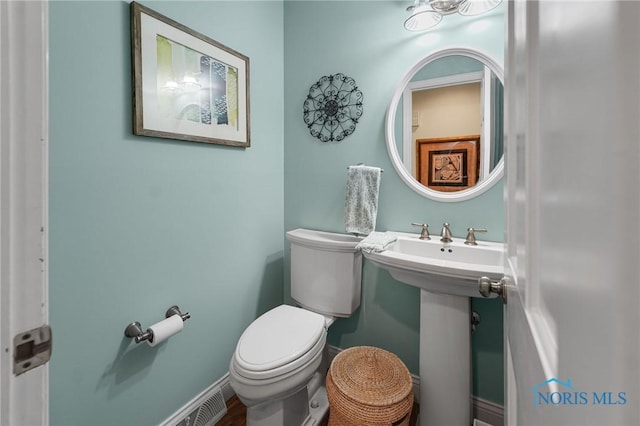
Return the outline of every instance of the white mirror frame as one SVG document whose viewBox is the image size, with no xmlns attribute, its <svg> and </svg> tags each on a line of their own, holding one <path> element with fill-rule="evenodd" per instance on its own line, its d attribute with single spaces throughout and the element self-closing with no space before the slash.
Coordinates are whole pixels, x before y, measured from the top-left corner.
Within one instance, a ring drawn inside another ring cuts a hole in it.
<svg viewBox="0 0 640 426">
<path fill-rule="evenodd" d="M 421 195 L 433 200 L 447 202 L 456 202 L 471 199 L 485 192 L 503 177 L 504 171 L 504 155 L 491 172 L 488 177 L 470 188 L 455 192 L 443 192 L 432 190 L 418 182 L 405 167 L 397 148 L 395 134 L 395 118 L 400 101 L 406 87 L 417 72 L 427 64 L 445 56 L 458 55 L 466 56 L 480 61 L 490 68 L 504 85 L 504 75 L 503 68 L 490 56 L 475 49 L 466 47 L 454 47 L 441 50 L 429 55 L 417 63 L 405 76 L 395 89 L 387 111 L 385 128 L 387 148 L 390 159 L 395 169 L 405 183 L 413 190 Z"/>
</svg>

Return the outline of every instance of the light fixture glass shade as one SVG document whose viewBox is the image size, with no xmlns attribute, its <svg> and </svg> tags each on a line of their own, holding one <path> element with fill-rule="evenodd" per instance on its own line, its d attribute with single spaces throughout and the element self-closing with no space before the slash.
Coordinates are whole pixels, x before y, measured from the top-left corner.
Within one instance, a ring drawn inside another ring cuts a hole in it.
<svg viewBox="0 0 640 426">
<path fill-rule="evenodd" d="M 444 15 L 455 13 L 458 9 L 466 0 L 428 0 L 429 5 L 432 9 L 441 14 Z"/>
<path fill-rule="evenodd" d="M 458 13 L 465 16 L 473 16 L 482 14 L 491 10 L 498 6 L 503 0 L 467 0 L 462 4 L 461 4 L 458 10 Z"/>
<path fill-rule="evenodd" d="M 442 19 L 442 15 L 432 10 L 422 7 L 423 8 L 418 7 L 414 11 L 410 17 L 404 21 L 404 28 L 409 31 L 415 31 L 413 32 L 424 31 L 430 29 L 436 26 Z"/>
</svg>

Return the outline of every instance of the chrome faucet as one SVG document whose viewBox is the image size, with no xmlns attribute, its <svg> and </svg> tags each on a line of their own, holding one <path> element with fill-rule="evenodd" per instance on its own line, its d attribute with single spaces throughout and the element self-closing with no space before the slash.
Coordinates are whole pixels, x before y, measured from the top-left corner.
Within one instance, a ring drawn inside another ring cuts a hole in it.
<svg viewBox="0 0 640 426">
<path fill-rule="evenodd" d="M 443 242 L 447 243 L 452 242 L 452 237 L 451 232 L 449 226 L 450 226 L 447 222 L 443 223 L 443 227 L 441 233 L 441 237 L 440 241 Z"/>
<path fill-rule="evenodd" d="M 425 239 L 430 241 L 430 237 L 428 229 L 428 224 L 420 223 L 413 222 L 412 225 L 414 226 L 421 227 L 421 233 L 419 239 L 423 240 Z"/>
</svg>

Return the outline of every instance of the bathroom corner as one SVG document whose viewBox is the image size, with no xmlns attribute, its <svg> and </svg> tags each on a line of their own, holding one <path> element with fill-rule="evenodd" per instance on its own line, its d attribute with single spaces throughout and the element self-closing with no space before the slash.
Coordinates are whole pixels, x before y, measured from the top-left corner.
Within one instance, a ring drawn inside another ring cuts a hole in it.
<svg viewBox="0 0 640 426">
<path fill-rule="evenodd" d="M 503 241 L 503 184 L 499 182 L 485 193 L 473 199 L 454 203 L 436 202 L 417 195 L 403 183 L 390 162 L 385 145 L 385 116 L 393 91 L 405 73 L 417 62 L 431 52 L 454 45 L 473 46 L 502 59 L 504 43 L 504 14 L 498 14 L 486 19 L 483 28 L 471 38 L 465 31 L 459 31 L 463 24 L 439 31 L 441 35 L 431 34 L 412 35 L 396 24 L 406 19 L 406 10 L 390 2 L 318 2 L 292 1 L 285 4 L 285 230 L 301 227 L 344 233 L 345 188 L 348 166 L 360 163 L 383 168 L 380 189 L 377 229 L 414 232 L 411 222 L 427 222 L 436 228 L 439 223 L 450 222 L 453 236 L 465 238 L 467 227 L 487 227 L 489 232 L 481 237 L 490 241 Z M 331 345 L 342 348 L 368 344 L 382 347 L 399 354 L 414 375 L 418 375 L 419 290 L 400 283 L 365 259 L 363 267 L 362 306 L 351 318 L 338 320 L 330 330 L 328 340 Z M 311 136 L 301 116 L 302 104 L 310 86 L 322 76 L 341 72 L 355 79 L 363 95 L 363 114 L 353 134 L 341 141 L 323 143 Z M 496 331 L 483 323 L 472 344 L 472 358 L 474 362 L 475 396 L 502 405 L 502 342 L 494 339 Z M 502 308 L 493 302 L 472 301 L 489 318 L 500 318 L 500 336 Z M 288 287 L 289 254 L 285 245 L 285 295 L 289 294 Z"/>
</svg>

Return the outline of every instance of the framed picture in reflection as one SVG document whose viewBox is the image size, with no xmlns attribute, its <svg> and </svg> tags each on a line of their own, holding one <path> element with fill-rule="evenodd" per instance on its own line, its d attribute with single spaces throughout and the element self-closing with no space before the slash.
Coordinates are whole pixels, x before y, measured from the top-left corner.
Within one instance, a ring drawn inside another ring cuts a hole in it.
<svg viewBox="0 0 640 426">
<path fill-rule="evenodd" d="M 479 162 L 480 135 L 467 135 L 443 138 L 416 139 L 417 167 L 417 180 L 425 186 L 436 191 L 450 192 L 459 191 L 474 186 L 478 180 Z"/>
</svg>

